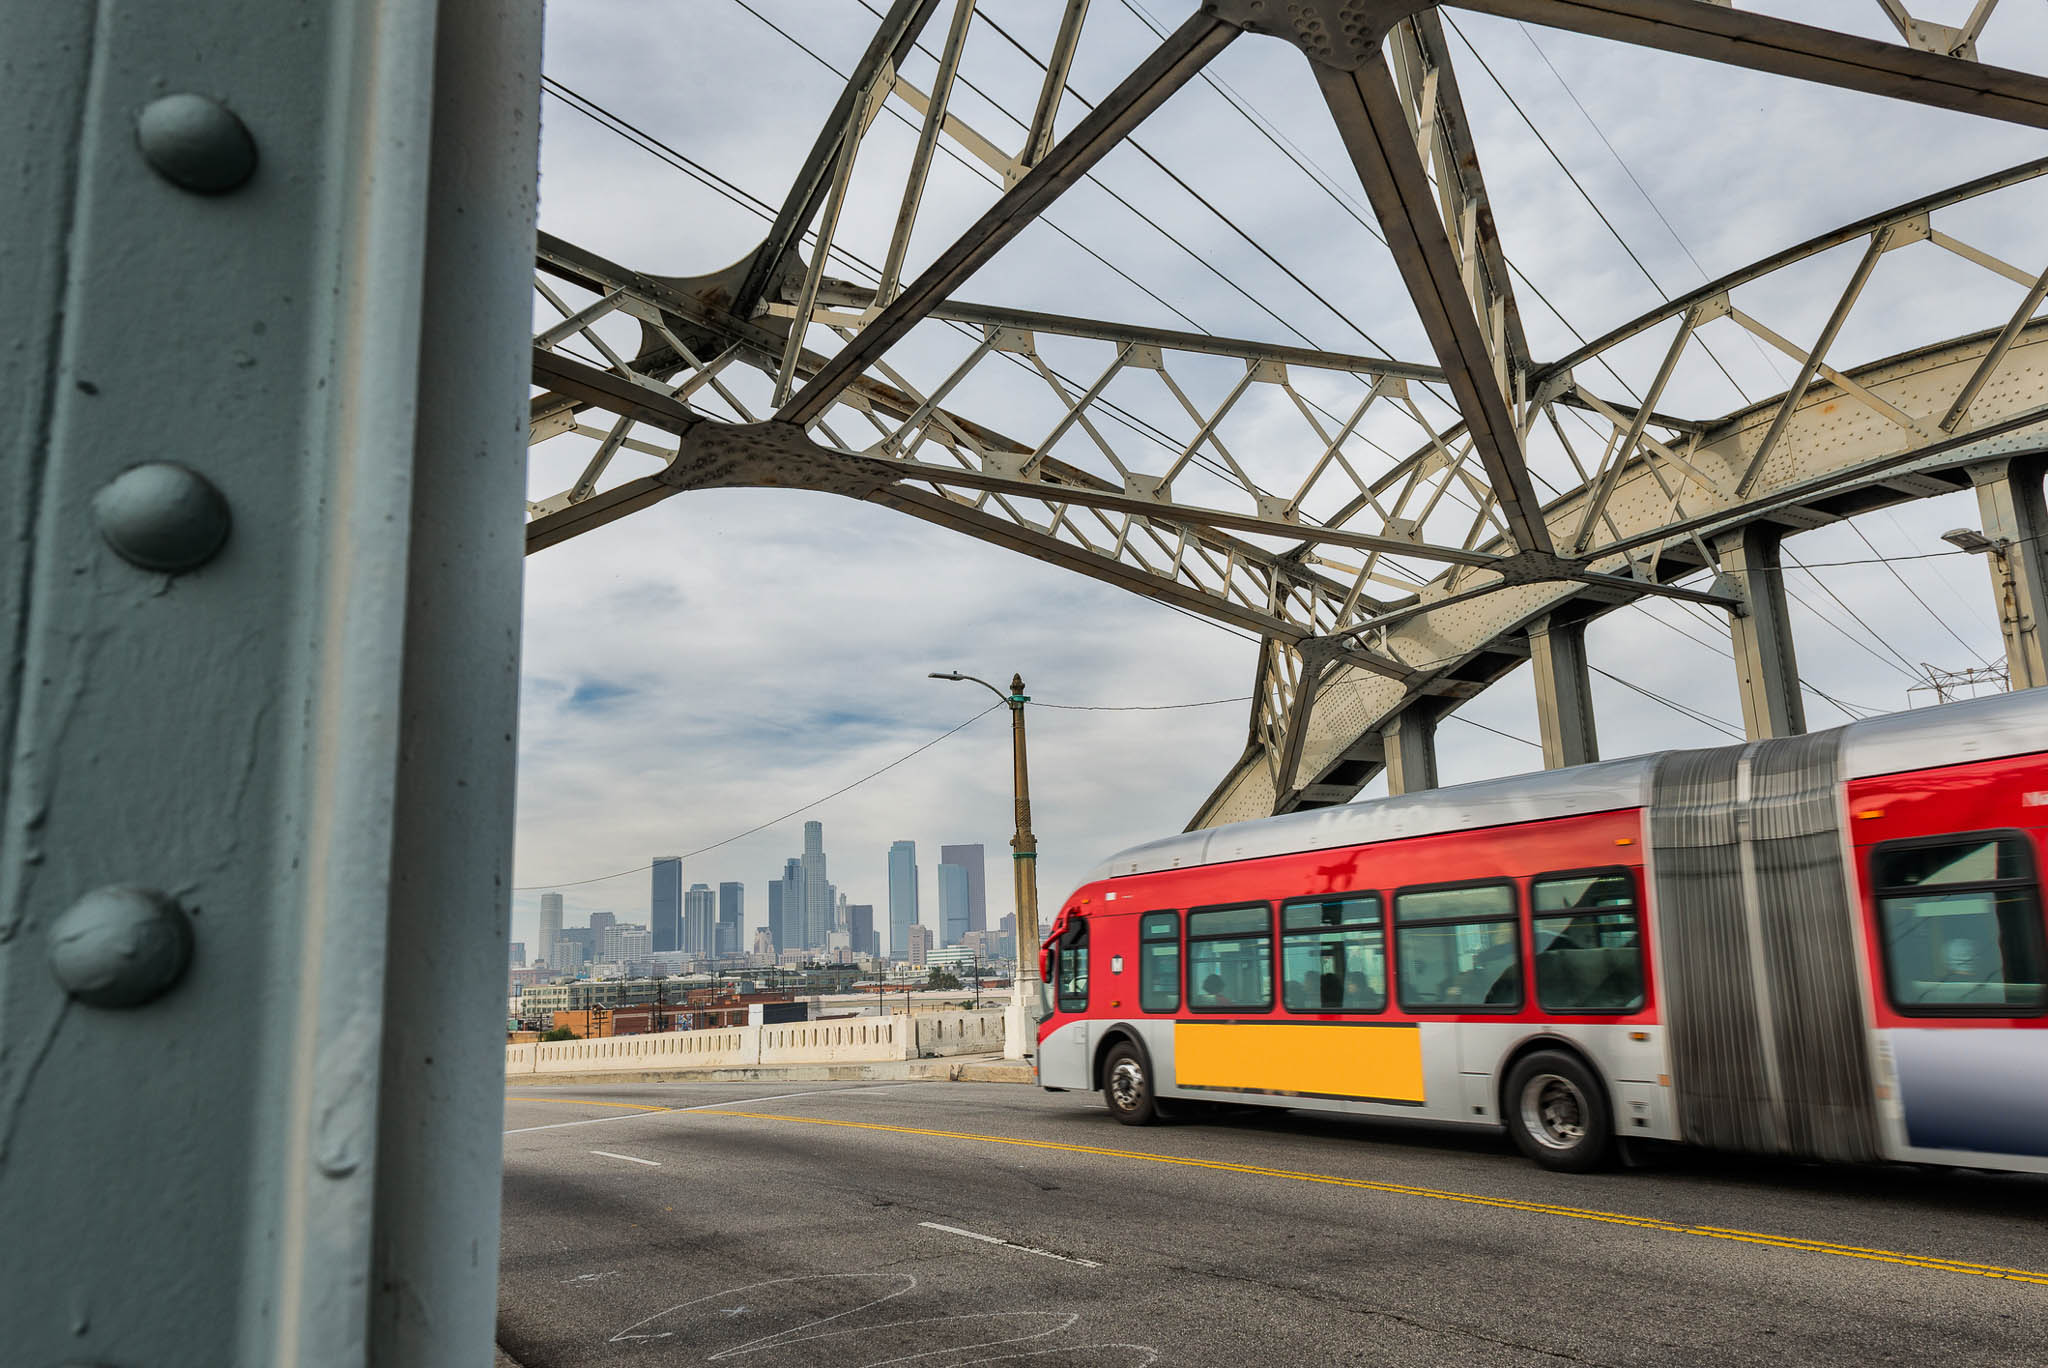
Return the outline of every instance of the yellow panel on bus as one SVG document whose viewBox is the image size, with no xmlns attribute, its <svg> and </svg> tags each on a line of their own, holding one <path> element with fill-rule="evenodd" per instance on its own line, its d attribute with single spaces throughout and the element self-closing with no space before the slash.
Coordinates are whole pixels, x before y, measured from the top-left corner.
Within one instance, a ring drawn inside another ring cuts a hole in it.
<svg viewBox="0 0 2048 1368">
<path fill-rule="evenodd" d="M 1419 1032 L 1412 1024 L 1350 1025 L 1268 1022 L 1179 1022 L 1175 1024 L 1175 1083 L 1180 1086 L 1415 1104 L 1425 1101 Z"/>
</svg>

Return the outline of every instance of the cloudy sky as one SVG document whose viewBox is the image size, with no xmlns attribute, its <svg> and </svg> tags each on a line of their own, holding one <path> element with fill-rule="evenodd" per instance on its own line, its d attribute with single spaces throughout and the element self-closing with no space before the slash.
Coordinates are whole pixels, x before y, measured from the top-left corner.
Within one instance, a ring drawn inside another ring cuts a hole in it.
<svg viewBox="0 0 2048 1368">
<path fill-rule="evenodd" d="M 686 494 L 528 560 L 514 937 L 532 942 L 539 891 L 560 888 L 572 926 L 596 909 L 645 920 L 651 856 L 687 853 L 686 881 L 746 883 L 749 928 L 766 921 L 766 884 L 799 847 L 804 818 L 823 820 L 834 881 L 856 901 L 885 905 L 888 843 L 916 840 L 929 924 L 941 843 L 986 845 L 991 920 L 1010 909 L 1008 725 L 994 713 L 863 785 L 765 831 L 730 839 L 884 767 L 995 703 L 982 689 L 925 678 L 951 667 L 1001 682 L 1020 670 L 1036 703 L 1030 721 L 1042 901 L 1050 907 L 1103 855 L 1179 829 L 1244 747 L 1248 703 L 1129 712 L 1084 709 L 1242 700 L 1251 690 L 1257 643 L 1204 620 L 877 507 L 817 493 L 723 489 Z M 1520 299 L 1534 351 L 1551 357 L 1703 281 L 1836 225 L 2048 151 L 2039 133 L 1451 11 L 1453 55 L 1507 254 L 1565 317 Z M 1388 255 L 1360 223 L 1363 198 L 1298 52 L 1271 39 L 1242 38 L 1138 132 L 1153 160 L 1122 147 L 960 292 L 966 299 L 1431 360 Z M 829 111 L 876 21 L 862 0 L 582 0 L 550 7 L 547 73 L 759 199 L 776 204 Z M 1861 709 L 1906 707 L 1923 661 L 1951 669 L 2001 658 L 1985 568 L 1937 540 L 1978 517 L 1966 494 L 1895 507 L 1787 543 L 1817 573 L 1789 575 L 1803 676 L 1816 688 Z M 742 258 L 765 231 L 763 220 L 552 97 L 543 106 L 542 227 L 638 270 L 692 276 Z M 1603 617 L 1590 632 L 1603 755 L 1719 743 L 1740 726 L 1733 674 L 1714 615 L 1656 604 Z M 1829 361 L 1851 365 L 2005 321 L 2021 290 L 1925 243 L 1887 257 Z M 998 145 L 1015 149 L 1040 76 L 1060 7 L 1045 0 L 982 0 L 953 110 Z M 1446 783 L 1536 768 L 1534 695 L 1524 670 L 1464 707 L 1438 734 Z M 893 102 L 864 141 L 839 245 L 870 262 L 883 257 L 917 116 Z M 1101 97 L 1191 8 L 1164 0 L 1094 0 L 1072 79 L 1080 96 Z M 1792 366 L 1733 333 L 1717 333 L 1714 357 L 1689 359 L 1661 407 L 1710 418 L 1785 388 Z M 1935 226 L 2034 271 L 2048 196 L 2037 182 L 1955 210 Z M 1860 247 L 1808 262 L 1743 306 L 1799 342 L 1816 335 Z M 910 253 L 914 272 L 998 194 L 963 159 L 939 156 Z M 1985 31 L 1984 60 L 2048 70 L 2048 23 L 2038 6 L 2006 4 Z M 954 405 L 1011 431 L 1045 432 L 1046 394 L 992 375 Z M 1873 0 L 1755 7 L 1891 38 Z M 581 457 L 566 441 L 535 450 L 535 497 L 566 485 Z M 897 359 L 927 382 L 949 362 L 915 339 Z M 1617 363 L 1640 388 L 1664 344 L 1653 336 Z M 1256 462 L 1265 411 L 1248 404 L 1238 452 Z M 1971 5 L 1916 0 L 1921 17 L 1958 24 Z M 1844 720 L 1825 700 L 1808 696 L 1810 726 Z M 928 89 L 932 60 L 918 55 L 904 74 Z M 953 5 L 945 3 L 924 41 L 935 51 Z M 1086 112 L 1070 97 L 1061 130 Z"/>
</svg>

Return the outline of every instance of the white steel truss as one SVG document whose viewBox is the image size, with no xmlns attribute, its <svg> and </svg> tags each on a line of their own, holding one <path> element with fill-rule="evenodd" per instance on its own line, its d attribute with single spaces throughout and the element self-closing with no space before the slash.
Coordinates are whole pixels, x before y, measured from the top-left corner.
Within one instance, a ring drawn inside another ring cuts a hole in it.
<svg viewBox="0 0 2048 1368">
<path fill-rule="evenodd" d="M 691 279 L 646 276 L 544 235 L 538 254 L 532 441 L 580 443 L 572 483 L 529 504 L 528 551 L 543 549 L 688 489 L 736 485 L 807 487 L 880 503 L 1256 633 L 1264 639 L 1245 755 L 1196 816 L 1197 825 L 1346 800 L 1384 764 L 1381 730 L 1410 713 L 1427 724 L 1526 658 L 1531 624 L 1572 621 L 1651 595 L 1742 608 L 1737 589 L 1675 584 L 1715 562 L 1710 542 L 1757 520 L 1805 528 L 1888 502 L 1968 486 L 1962 466 L 2040 445 L 2044 272 L 1973 246 L 1949 220 L 1959 208 L 2037 181 L 2048 159 L 2010 168 L 1822 235 L 1720 278 L 1552 361 L 1531 355 L 1436 9 L 1396 0 L 1287 7 L 1218 0 L 1187 19 L 1062 138 L 1052 134 L 1087 12 L 1085 0 L 1066 5 L 1022 147 L 1010 153 L 949 108 L 976 3 L 899 0 L 885 15 L 759 250 L 727 269 Z M 973 303 L 959 288 L 1222 50 L 1247 32 L 1277 36 L 1302 48 L 1434 353 L 1405 361 Z M 1976 60 L 1992 0 L 1955 28 L 1920 21 L 1894 0 L 1876 0 L 1903 43 L 1879 42 L 1699 0 L 1468 0 L 1464 8 L 2037 127 L 2048 126 L 2048 80 Z M 2020 290 L 2004 326 L 1965 338 L 1911 337 L 1892 359 L 1840 368 L 1829 357 L 1876 274 L 1932 255 L 1958 257 Z M 863 133 L 891 98 L 914 113 L 919 134 L 885 259 L 872 285 L 832 275 L 832 243 Z M 1727 413 L 1685 415 L 1660 407 L 1675 376 L 1737 332 L 1784 356 L 1797 373 L 1781 395 Z M 943 140 L 999 175 L 1003 189 L 981 218 L 914 275 L 904 276 L 934 149 Z M 1808 337 L 1779 314 L 1771 282 L 1849 264 L 1824 327 Z M 1043 393 L 1050 421 L 1021 435 L 975 415 L 972 397 L 990 379 Z M 929 21 L 939 50 L 929 91 L 897 70 Z M 1232 438 L 1233 413 L 1255 400 L 1265 416 L 1255 453 Z"/>
</svg>

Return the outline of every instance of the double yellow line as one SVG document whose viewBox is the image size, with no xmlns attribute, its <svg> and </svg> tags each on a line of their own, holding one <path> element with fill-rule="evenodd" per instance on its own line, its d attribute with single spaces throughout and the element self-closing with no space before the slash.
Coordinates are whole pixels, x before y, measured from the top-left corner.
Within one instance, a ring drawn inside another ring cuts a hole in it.
<svg viewBox="0 0 2048 1368">
<path fill-rule="evenodd" d="M 1591 1209 L 1253 1165 L 1040 1140 L 780 1114 L 704 1109 L 690 1114 L 832 1127 L 992 1144 L 1130 1160 L 1288 1180 L 1632 1227 L 1651 1231 L 1729 1241 L 2031 1284 L 2048 1286 L 2048 1273 L 1736 1229 L 1688 1224 Z"/>
<path fill-rule="evenodd" d="M 505 1102 L 529 1102 L 625 1109 L 646 1112 L 665 1112 L 673 1109 L 659 1105 L 627 1103 L 574 1098 L 532 1097 L 506 1095 Z"/>
</svg>

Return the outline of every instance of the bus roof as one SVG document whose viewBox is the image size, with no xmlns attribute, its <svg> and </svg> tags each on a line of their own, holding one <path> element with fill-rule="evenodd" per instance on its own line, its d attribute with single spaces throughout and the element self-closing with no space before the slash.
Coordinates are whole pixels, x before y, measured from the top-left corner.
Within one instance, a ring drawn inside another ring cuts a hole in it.
<svg viewBox="0 0 2048 1368">
<path fill-rule="evenodd" d="M 1082 883 L 1140 874 L 1646 806 L 1658 754 L 1507 777 L 1252 820 L 1178 834 L 1124 850 L 1092 868 Z M 2048 689 L 2003 694 L 1867 719 L 1840 728 L 1842 777 L 1856 779 L 2008 756 L 2048 752 Z"/>
<path fill-rule="evenodd" d="M 1429 790 L 1388 798 L 1333 806 L 1187 832 L 1122 851 L 1091 870 L 1083 883 L 1137 874 L 1379 842 L 1401 838 L 1644 806 L 1655 757 L 1637 757 Z"/>
</svg>

